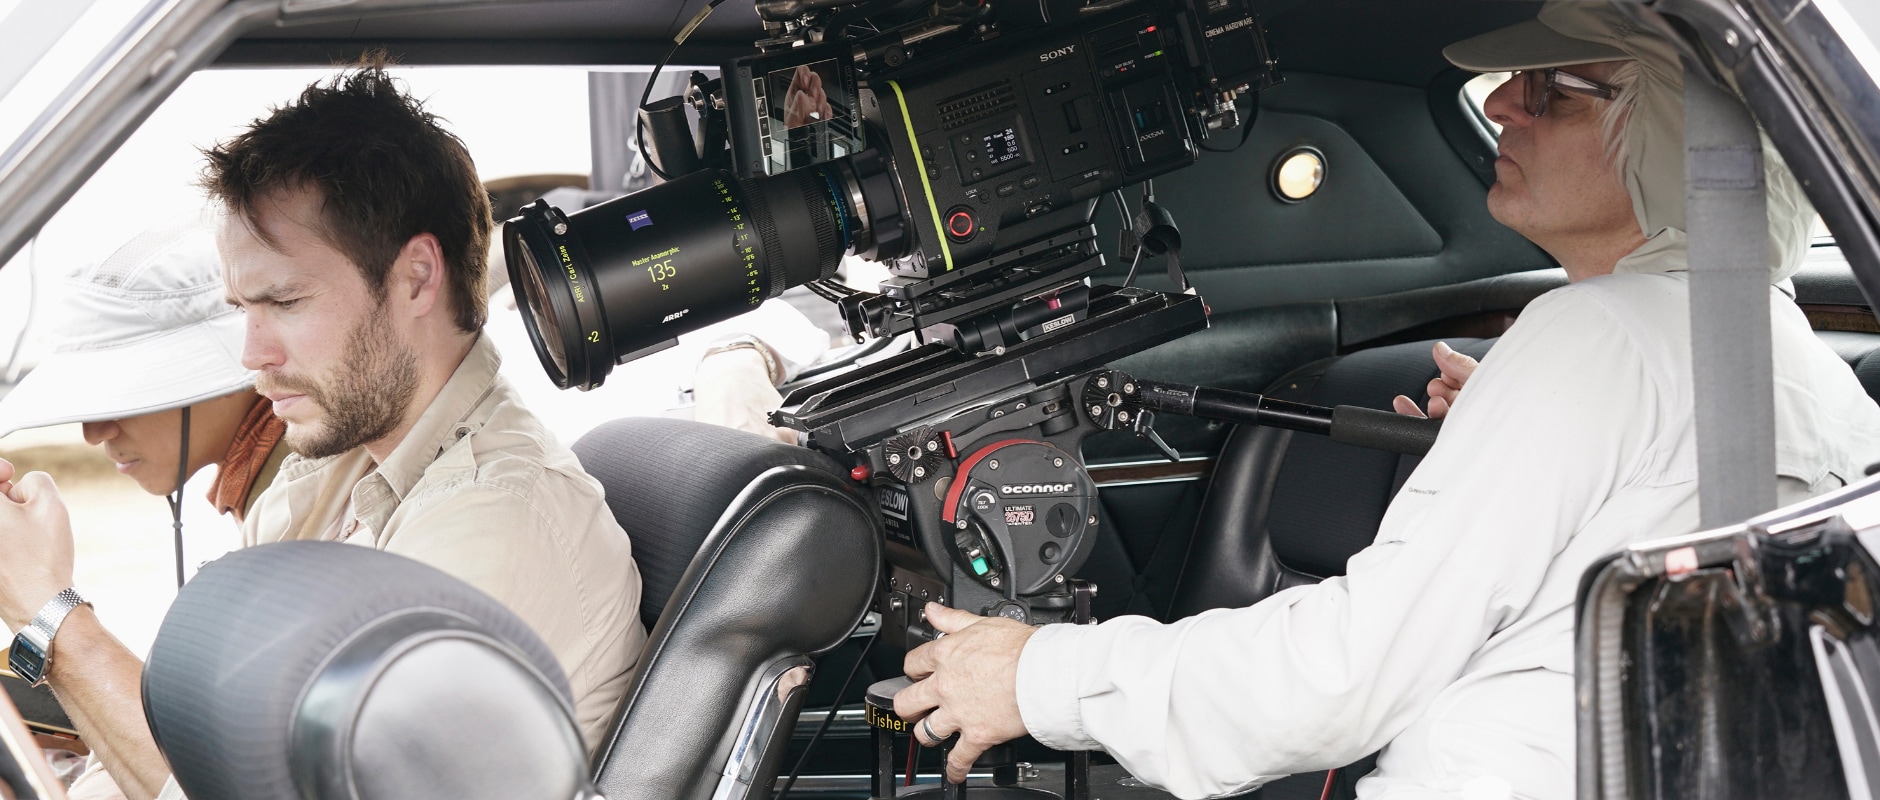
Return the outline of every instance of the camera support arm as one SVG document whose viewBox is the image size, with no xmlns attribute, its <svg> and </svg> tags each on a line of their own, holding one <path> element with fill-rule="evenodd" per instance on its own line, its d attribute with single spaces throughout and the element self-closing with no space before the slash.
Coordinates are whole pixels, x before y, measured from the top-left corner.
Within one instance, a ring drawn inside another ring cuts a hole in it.
<svg viewBox="0 0 1880 800">
<path fill-rule="evenodd" d="M 1160 412 L 1243 425 L 1261 425 L 1330 436 L 1334 442 L 1416 456 L 1427 454 L 1441 429 L 1441 421 L 1348 405 L 1325 407 L 1272 399 L 1258 394 L 1230 390 L 1136 379 L 1125 372 L 1113 370 L 1098 375 L 1086 384 L 1082 401 L 1096 424 L 1107 429 L 1129 428 L 1148 439 L 1173 460 L 1174 453 L 1152 430 L 1153 413 Z"/>
</svg>

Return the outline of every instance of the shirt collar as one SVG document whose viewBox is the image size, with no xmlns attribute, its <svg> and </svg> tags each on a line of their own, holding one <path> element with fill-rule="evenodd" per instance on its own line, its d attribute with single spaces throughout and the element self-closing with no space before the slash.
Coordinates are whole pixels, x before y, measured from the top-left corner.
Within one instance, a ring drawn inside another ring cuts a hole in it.
<svg viewBox="0 0 1880 800">
<path fill-rule="evenodd" d="M 403 440 L 376 470 L 401 502 L 444 450 L 480 423 L 470 417 L 494 387 L 501 361 L 500 354 L 490 338 L 479 333 L 477 340 L 451 377 L 412 427 Z"/>
</svg>

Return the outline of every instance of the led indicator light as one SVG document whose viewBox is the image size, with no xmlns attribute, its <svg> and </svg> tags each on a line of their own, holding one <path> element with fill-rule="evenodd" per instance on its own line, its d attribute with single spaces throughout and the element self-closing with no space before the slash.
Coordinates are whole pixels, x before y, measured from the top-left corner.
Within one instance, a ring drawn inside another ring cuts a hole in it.
<svg viewBox="0 0 1880 800">
<path fill-rule="evenodd" d="M 983 576 L 989 571 L 989 566 L 986 558 L 980 557 L 972 560 L 972 567 L 976 575 Z"/>
</svg>

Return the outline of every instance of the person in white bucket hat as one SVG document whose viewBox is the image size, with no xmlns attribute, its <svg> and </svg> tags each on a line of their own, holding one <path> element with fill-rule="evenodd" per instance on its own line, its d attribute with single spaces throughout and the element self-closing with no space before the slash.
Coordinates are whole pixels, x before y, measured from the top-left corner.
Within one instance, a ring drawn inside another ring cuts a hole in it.
<svg viewBox="0 0 1880 800">
<path fill-rule="evenodd" d="M 254 373 L 239 364 L 244 329 L 241 313 L 227 304 L 211 220 L 195 215 L 141 233 L 100 263 L 81 268 L 63 280 L 49 338 L 55 343 L 51 353 L 0 401 L 0 437 L 18 430 L 80 422 L 87 442 L 102 447 L 119 470 L 152 495 L 168 495 L 175 532 L 177 581 L 184 579 L 184 484 L 211 464 L 218 468 L 206 498 L 216 511 L 239 520 L 275 475 L 289 449 L 282 443 L 284 425 L 254 388 Z M 94 759 L 73 787 L 73 797 L 122 797 Z M 0 492 L 12 496 L 14 468 L 0 459 Z"/>
<path fill-rule="evenodd" d="M 206 219 L 193 216 L 142 232 L 102 262 L 82 268 L 62 283 L 61 304 L 48 337 L 55 343 L 52 352 L 0 401 L 0 437 L 22 429 L 81 422 L 86 440 L 102 447 L 120 471 L 153 495 L 169 495 L 179 538 L 178 576 L 181 581 L 182 486 L 209 464 L 219 468 L 208 498 L 218 512 L 231 515 L 237 523 L 288 452 L 280 443 L 284 426 L 254 389 L 254 374 L 239 363 L 244 328 L 240 312 L 226 304 L 213 232 Z"/>
<path fill-rule="evenodd" d="M 929 604 L 926 618 L 946 636 L 910 652 L 904 670 L 918 682 L 896 695 L 896 709 L 925 745 L 960 735 L 948 758 L 949 779 L 958 780 L 985 747 L 1027 734 L 1057 749 L 1102 749 L 1145 782 L 1187 799 L 1238 794 L 1289 773 L 1337 768 L 1380 750 L 1376 770 L 1355 784 L 1358 798 L 1572 798 L 1575 794 L 1573 606 L 1580 577 L 1594 561 L 1633 542 L 1694 531 L 1699 523 L 1683 189 L 1682 69 L 1671 44 L 1603 2 L 1549 2 L 1537 19 L 1455 44 L 1444 53 L 1463 69 L 1520 73 L 1490 96 L 1483 111 L 1503 127 L 1488 208 L 1496 219 L 1542 247 L 1565 268 L 1571 283 L 1532 302 L 1450 401 L 1442 435 L 1390 504 L 1373 545 L 1349 559 L 1344 576 L 1282 591 L 1248 608 L 1215 610 L 1167 625 L 1142 617 L 1036 628 Z M 1786 504 L 1841 487 L 1880 457 L 1880 412 L 1842 360 L 1819 341 L 1780 283 L 1800 264 L 1812 212 L 1774 148 L 1764 147 L 1779 502 Z"/>
</svg>

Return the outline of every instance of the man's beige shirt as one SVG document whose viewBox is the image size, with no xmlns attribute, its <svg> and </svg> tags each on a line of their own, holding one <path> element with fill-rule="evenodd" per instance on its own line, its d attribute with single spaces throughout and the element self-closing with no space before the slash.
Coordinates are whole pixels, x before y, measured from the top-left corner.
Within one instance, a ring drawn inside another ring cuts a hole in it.
<svg viewBox="0 0 1880 800">
<path fill-rule="evenodd" d="M 500 356 L 488 337 L 481 337 L 393 454 L 376 468 L 362 448 L 323 460 L 289 456 L 270 488 L 256 501 L 243 526 L 244 545 L 301 539 L 347 541 L 406 556 L 443 570 L 496 598 L 532 626 L 558 658 L 571 683 L 579 722 L 590 751 L 602 742 L 646 639 L 638 614 L 640 581 L 627 536 L 605 505 L 602 487 L 519 400 L 513 388 L 498 375 Z"/>
</svg>

